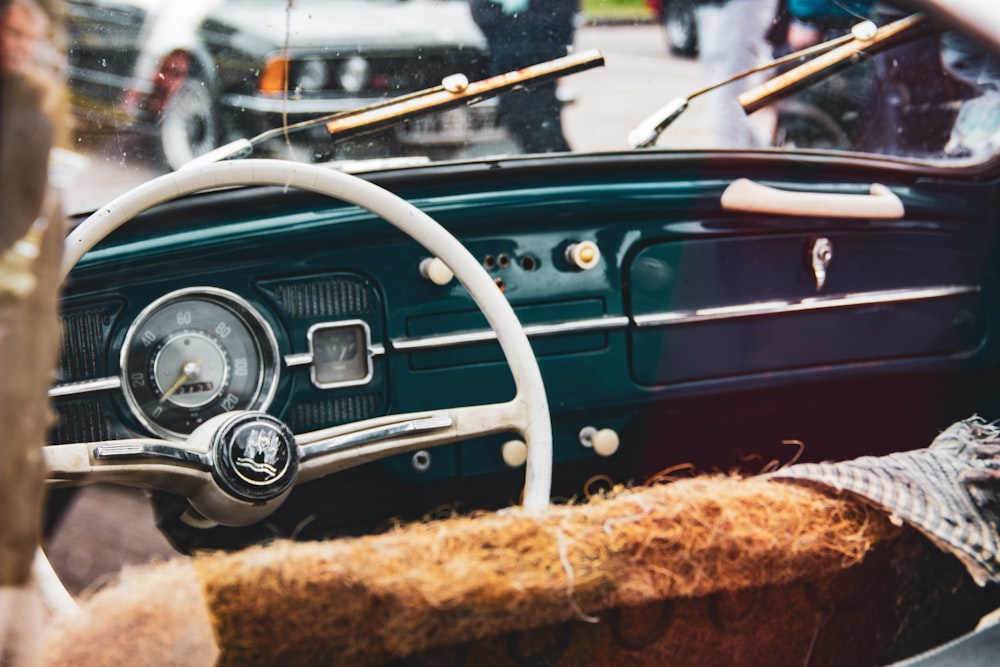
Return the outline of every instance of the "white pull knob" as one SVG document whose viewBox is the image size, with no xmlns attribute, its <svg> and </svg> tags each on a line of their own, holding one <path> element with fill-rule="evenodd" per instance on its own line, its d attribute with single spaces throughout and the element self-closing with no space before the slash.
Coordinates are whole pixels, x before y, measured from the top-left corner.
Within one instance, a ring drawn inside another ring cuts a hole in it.
<svg viewBox="0 0 1000 667">
<path fill-rule="evenodd" d="M 599 429 L 592 437 L 592 446 L 595 453 L 602 457 L 609 457 L 617 452 L 620 444 L 620 440 L 618 435 L 613 429 Z"/>
<path fill-rule="evenodd" d="M 437 285 L 443 286 L 447 284 L 453 279 L 454 275 L 452 271 L 443 261 L 435 257 L 433 258 L 426 258 L 421 261 L 419 268 L 422 277 Z"/>
<path fill-rule="evenodd" d="M 601 255 L 599 248 L 593 241 L 583 241 L 573 244 L 568 247 L 566 251 L 566 257 L 569 262 L 581 270 L 588 270 L 593 268 L 599 263 Z"/>
<path fill-rule="evenodd" d="M 616 453 L 620 444 L 620 438 L 616 431 L 608 428 L 598 429 L 592 426 L 586 426 L 580 430 L 578 437 L 581 445 L 585 447 L 590 448 L 598 455 L 604 457 L 609 457 Z"/>
<path fill-rule="evenodd" d="M 527 455 L 527 447 L 526 443 L 520 440 L 511 440 L 504 443 L 502 447 L 502 456 L 504 461 L 509 467 L 514 468 L 519 467 L 525 463 Z"/>
</svg>

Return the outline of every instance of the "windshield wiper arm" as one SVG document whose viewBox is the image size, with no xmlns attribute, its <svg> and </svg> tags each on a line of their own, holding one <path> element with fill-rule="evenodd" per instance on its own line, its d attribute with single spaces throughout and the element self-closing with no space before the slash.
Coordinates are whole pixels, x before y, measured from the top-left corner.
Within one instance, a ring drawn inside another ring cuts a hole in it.
<svg viewBox="0 0 1000 667">
<path fill-rule="evenodd" d="M 926 16 L 918 13 L 900 19 L 878 28 L 869 39 L 854 39 L 795 68 L 781 74 L 738 96 L 738 101 L 746 113 L 750 114 L 792 93 L 827 77 L 853 62 L 861 54 L 872 55 L 895 43 L 895 39 L 914 28 L 924 23 Z"/>
<path fill-rule="evenodd" d="M 525 87 L 603 65 L 605 60 L 599 50 L 593 49 L 577 54 L 572 54 L 480 80 L 450 87 L 434 87 L 394 100 L 388 104 L 373 105 L 337 116 L 325 124 L 332 139 L 338 140 L 399 124 L 412 118 L 461 106 L 473 104 L 518 87 Z"/>
<path fill-rule="evenodd" d="M 183 168 L 213 162 L 246 157 L 251 154 L 255 146 L 274 138 L 302 131 L 324 124 L 332 140 L 336 141 L 397 125 L 416 117 L 476 103 L 512 89 L 532 85 L 604 65 L 604 57 L 598 49 L 586 51 L 543 62 L 518 70 L 471 82 L 462 74 L 453 74 L 445 78 L 440 85 L 385 100 L 352 110 L 344 111 L 266 131 L 250 139 L 240 139 L 215 149 L 187 163 Z"/>
<path fill-rule="evenodd" d="M 879 28 L 869 21 L 863 21 L 855 25 L 849 33 L 789 54 L 775 60 L 736 74 L 683 97 L 672 100 L 640 123 L 628 134 L 628 142 L 631 149 L 653 146 L 662 132 L 684 112 L 692 99 L 748 76 L 792 62 L 808 58 L 812 59 L 784 73 L 745 93 L 738 98 L 746 113 L 749 114 L 817 80 L 834 73 L 860 53 L 873 53 L 888 45 L 890 39 L 923 22 L 923 14 L 914 14 Z"/>
</svg>

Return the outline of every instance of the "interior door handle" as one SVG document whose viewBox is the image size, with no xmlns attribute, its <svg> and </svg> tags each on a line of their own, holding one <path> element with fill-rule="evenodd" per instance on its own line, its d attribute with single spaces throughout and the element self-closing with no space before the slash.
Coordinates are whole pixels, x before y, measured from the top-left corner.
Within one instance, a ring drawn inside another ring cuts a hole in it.
<svg viewBox="0 0 1000 667">
<path fill-rule="evenodd" d="M 898 219 L 903 217 L 905 211 L 902 201 L 886 186 L 872 183 L 869 194 L 864 195 L 791 191 L 770 187 L 745 178 L 740 178 L 731 183 L 721 195 L 722 209 L 796 216 L 810 216 L 877 219 Z"/>
</svg>

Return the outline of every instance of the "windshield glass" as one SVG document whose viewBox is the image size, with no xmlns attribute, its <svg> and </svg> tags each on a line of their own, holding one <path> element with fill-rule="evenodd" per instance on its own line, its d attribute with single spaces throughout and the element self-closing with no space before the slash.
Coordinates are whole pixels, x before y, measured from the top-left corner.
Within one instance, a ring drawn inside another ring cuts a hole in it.
<svg viewBox="0 0 1000 667">
<path fill-rule="evenodd" d="M 999 64 L 973 41 L 874 0 L 734 0 L 710 4 L 671 0 L 205 0 L 196 3 L 140 0 L 9 0 L 4 29 L 4 69 L 61 82 L 54 108 L 69 120 L 53 157 L 53 171 L 64 185 L 69 212 L 92 210 L 133 185 L 176 168 L 220 146 L 244 139 L 230 154 L 338 163 L 345 168 L 534 153 L 703 149 L 853 152 L 924 162 L 961 165 L 987 160 L 995 154 L 1000 121 Z M 428 89 L 457 94 L 467 89 L 456 73 L 473 83 L 555 59 L 594 52 L 603 63 L 567 77 L 550 73 L 499 94 L 474 95 L 436 114 L 421 113 L 388 122 L 394 109 L 378 110 L 379 123 L 332 136 L 330 119 Z M 754 68 L 761 70 L 711 90 L 712 85 Z M 773 58 L 785 58 L 780 66 L 763 68 Z"/>
</svg>

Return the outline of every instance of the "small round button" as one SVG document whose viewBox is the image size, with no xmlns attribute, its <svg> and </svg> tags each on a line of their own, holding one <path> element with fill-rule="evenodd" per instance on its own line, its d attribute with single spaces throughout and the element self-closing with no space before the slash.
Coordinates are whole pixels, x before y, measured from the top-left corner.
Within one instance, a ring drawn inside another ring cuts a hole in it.
<svg viewBox="0 0 1000 667">
<path fill-rule="evenodd" d="M 525 463 L 527 456 L 527 447 L 526 443 L 520 440 L 511 440 L 504 443 L 502 447 L 502 456 L 504 461 L 509 467 L 514 468 L 519 467 Z"/>
</svg>

